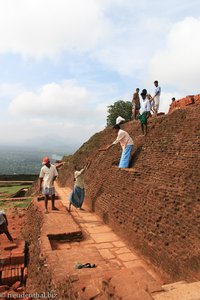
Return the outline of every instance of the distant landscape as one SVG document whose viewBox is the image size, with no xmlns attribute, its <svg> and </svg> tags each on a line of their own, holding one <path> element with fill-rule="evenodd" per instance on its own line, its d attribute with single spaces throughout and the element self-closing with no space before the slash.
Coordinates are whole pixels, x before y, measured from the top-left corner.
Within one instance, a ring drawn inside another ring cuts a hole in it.
<svg viewBox="0 0 200 300">
<path fill-rule="evenodd" d="M 19 148 L 2 148 L 4 149 L 0 149 L 0 174 L 6 175 L 29 174 L 38 174 L 40 170 L 41 166 L 41 161 L 44 156 L 49 156 L 51 160 L 52 164 L 53 163 L 57 160 L 61 160 L 63 156 L 68 154 L 61 151 L 59 151 L 53 152 L 53 150 L 48 152 L 40 150 L 34 150 Z"/>
</svg>

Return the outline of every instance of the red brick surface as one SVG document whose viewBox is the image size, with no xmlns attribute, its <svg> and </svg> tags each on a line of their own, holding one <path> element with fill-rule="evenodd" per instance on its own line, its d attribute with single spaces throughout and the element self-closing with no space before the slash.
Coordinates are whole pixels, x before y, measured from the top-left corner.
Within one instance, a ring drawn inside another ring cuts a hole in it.
<svg viewBox="0 0 200 300">
<path fill-rule="evenodd" d="M 179 108 L 183 108 L 189 105 L 196 103 L 200 103 L 200 97 L 199 97 L 200 95 L 191 95 L 184 98 L 180 99 L 179 99 L 171 103 L 169 110 L 170 113 L 174 111 L 175 109 Z"/>
<path fill-rule="evenodd" d="M 59 171 L 59 181 L 62 186 L 73 185 L 73 165 L 82 167 L 87 159 L 91 160 L 91 167 L 85 172 L 86 192 L 86 201 L 91 208 L 100 215 L 102 219 L 121 235 L 125 239 L 158 266 L 170 275 L 172 279 L 186 278 L 191 279 L 200 279 L 200 266 L 199 251 L 200 243 L 198 237 L 199 224 L 200 176 L 200 105 L 194 104 L 184 109 L 176 110 L 171 114 L 149 120 L 149 132 L 146 138 L 141 138 L 140 124 L 134 121 L 124 124 L 122 128 L 130 133 L 134 140 L 133 158 L 132 162 L 133 172 L 128 171 L 114 167 L 119 162 L 121 151 L 120 146 L 116 146 L 105 152 L 99 152 L 98 149 L 111 143 L 116 137 L 114 131 L 108 128 L 101 132 L 96 134 L 75 153 Z M 191 104 L 197 97 L 190 96 L 175 102 L 180 107 Z M 104 243 L 110 243 L 107 239 Z"/>
</svg>

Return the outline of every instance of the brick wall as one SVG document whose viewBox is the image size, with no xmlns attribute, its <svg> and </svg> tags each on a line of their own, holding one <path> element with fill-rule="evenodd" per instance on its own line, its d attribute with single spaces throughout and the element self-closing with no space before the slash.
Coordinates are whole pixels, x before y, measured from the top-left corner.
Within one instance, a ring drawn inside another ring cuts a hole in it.
<svg viewBox="0 0 200 300">
<path fill-rule="evenodd" d="M 196 95 L 193 95 L 187 96 L 184 98 L 179 99 L 171 103 L 169 110 L 169 112 L 173 112 L 176 109 L 183 108 L 187 106 L 195 103 L 198 104 L 200 103 L 200 94 Z"/>
<path fill-rule="evenodd" d="M 142 254 L 170 275 L 172 279 L 200 279 L 200 256 L 199 252 L 200 246 L 200 224 L 199 220 L 200 196 L 200 105 L 195 104 L 184 109 L 176 110 L 168 115 L 149 120 L 149 132 L 147 137 L 138 137 L 141 133 L 139 123 L 131 121 L 123 125 L 123 129 L 129 132 L 134 140 L 133 156 L 131 169 L 127 170 L 119 169 L 116 166 L 119 161 L 121 150 L 119 144 L 106 152 L 99 152 L 98 148 L 110 143 L 115 139 L 115 133 L 113 129 L 107 129 L 95 135 L 76 152 L 68 164 L 60 169 L 60 184 L 65 185 L 73 185 L 73 165 L 75 164 L 81 167 L 88 158 L 93 162 L 85 174 L 86 190 L 86 200 L 89 206 L 107 223 Z"/>
</svg>

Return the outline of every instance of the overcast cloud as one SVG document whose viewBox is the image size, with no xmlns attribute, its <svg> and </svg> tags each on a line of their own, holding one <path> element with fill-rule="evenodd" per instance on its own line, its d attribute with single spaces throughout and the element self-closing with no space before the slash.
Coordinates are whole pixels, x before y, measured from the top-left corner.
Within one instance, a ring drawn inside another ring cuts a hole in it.
<svg viewBox="0 0 200 300">
<path fill-rule="evenodd" d="M 0 133 L 1 143 L 23 142 L 23 141 L 55 135 L 60 139 L 70 140 L 79 145 L 97 131 L 104 129 L 106 122 L 107 106 L 120 99 L 131 100 L 133 91 L 136 87 L 145 88 L 153 95 L 154 89 L 153 83 L 156 78 L 162 87 L 162 93 L 160 111 L 167 112 L 172 97 L 180 98 L 186 95 L 199 93 L 199 61 L 200 43 L 198 38 L 200 34 L 200 1 L 170 0 L 164 3 L 157 0 L 148 1 L 116 0 L 0 0 L 0 61 L 2 71 L 0 75 L 0 100 L 2 111 L 2 117 Z"/>
</svg>

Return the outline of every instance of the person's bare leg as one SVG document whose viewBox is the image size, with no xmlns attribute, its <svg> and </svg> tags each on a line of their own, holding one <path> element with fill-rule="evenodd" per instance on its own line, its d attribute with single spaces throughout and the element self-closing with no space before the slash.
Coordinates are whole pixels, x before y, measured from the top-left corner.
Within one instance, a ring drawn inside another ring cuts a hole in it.
<svg viewBox="0 0 200 300">
<path fill-rule="evenodd" d="M 52 210 L 58 210 L 55 206 L 55 195 L 54 193 L 51 197 L 52 205 Z"/>
<path fill-rule="evenodd" d="M 135 118 L 136 110 L 134 109 L 132 109 L 132 119 L 135 120 Z"/>
<path fill-rule="evenodd" d="M 69 211 L 70 213 L 72 203 L 70 202 L 69 207 Z"/>
<path fill-rule="evenodd" d="M 46 195 L 45 196 L 45 213 L 48 213 L 48 197 L 50 196 Z"/>
</svg>

